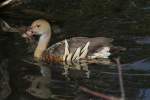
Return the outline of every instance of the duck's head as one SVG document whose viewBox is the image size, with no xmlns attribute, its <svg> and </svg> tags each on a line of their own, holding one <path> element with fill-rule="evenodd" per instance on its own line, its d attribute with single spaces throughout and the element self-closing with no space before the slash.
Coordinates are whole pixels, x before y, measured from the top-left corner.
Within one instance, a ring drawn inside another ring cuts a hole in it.
<svg viewBox="0 0 150 100">
<path fill-rule="evenodd" d="M 26 33 L 25 33 L 22 35 L 23 37 L 28 39 L 32 39 L 32 36 L 35 35 L 40 35 L 40 38 L 37 46 L 34 53 L 34 57 L 38 60 L 39 58 L 40 60 L 44 51 L 44 49 L 45 51 L 48 45 L 49 39 L 50 41 L 51 33 L 51 28 L 49 23 L 48 22 L 48 21 L 41 19 L 38 20 L 34 21 L 29 28 L 30 29 L 27 29 Z"/>
<path fill-rule="evenodd" d="M 26 34 L 25 32 L 22 36 L 25 38 L 29 38 L 33 36 L 34 35 L 44 35 L 42 34 L 50 33 L 51 30 L 50 25 L 48 22 L 48 21 L 41 19 L 37 19 L 39 20 L 34 21 L 26 32 Z"/>
</svg>

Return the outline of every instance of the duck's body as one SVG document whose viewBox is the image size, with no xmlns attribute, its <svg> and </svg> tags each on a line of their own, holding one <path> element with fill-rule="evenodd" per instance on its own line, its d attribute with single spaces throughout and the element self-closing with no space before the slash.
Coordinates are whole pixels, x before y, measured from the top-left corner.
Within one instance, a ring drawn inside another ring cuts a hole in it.
<svg viewBox="0 0 150 100">
<path fill-rule="evenodd" d="M 47 21 L 43 20 L 40 19 L 33 22 L 30 29 L 22 36 L 26 38 L 27 38 L 31 36 L 36 34 L 41 35 L 39 40 L 38 45 L 34 53 L 34 57 L 38 59 L 50 59 L 53 61 L 57 59 L 60 59 L 57 61 L 62 61 L 62 62 L 67 60 L 68 61 L 74 61 L 82 59 L 88 59 L 103 58 L 107 58 L 110 56 L 110 52 L 109 52 L 112 46 L 111 42 L 114 40 L 110 38 L 100 37 L 91 38 L 85 37 L 75 37 L 65 40 L 64 40 L 53 45 L 48 48 L 49 47 L 47 47 L 51 37 L 51 29 L 50 25 Z"/>
<path fill-rule="evenodd" d="M 112 45 L 111 43 L 113 40 L 109 38 L 99 37 L 92 38 L 84 37 L 72 37 L 74 38 L 67 39 L 69 47 L 69 51 L 72 53 L 75 53 L 77 49 L 77 48 L 81 47 L 81 50 L 84 46 L 85 48 L 86 43 L 89 42 L 90 42 L 89 46 L 88 47 L 88 52 L 87 56 L 91 56 L 95 53 L 102 50 L 104 46 L 105 47 L 111 47 Z M 65 40 L 64 40 L 60 42 L 59 42 L 55 44 L 54 44 L 47 49 L 51 55 L 55 55 L 58 56 L 62 55 L 62 57 L 65 53 Z"/>
</svg>

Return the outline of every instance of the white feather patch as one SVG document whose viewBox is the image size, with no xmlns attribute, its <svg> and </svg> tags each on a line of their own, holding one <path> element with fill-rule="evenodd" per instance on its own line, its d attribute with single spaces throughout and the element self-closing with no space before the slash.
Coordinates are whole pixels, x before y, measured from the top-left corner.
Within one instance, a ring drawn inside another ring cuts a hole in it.
<svg viewBox="0 0 150 100">
<path fill-rule="evenodd" d="M 69 54 L 69 46 L 67 40 L 65 38 L 65 49 L 63 57 L 64 62 L 66 58 Z"/>
<path fill-rule="evenodd" d="M 72 53 L 71 53 L 67 56 L 66 60 L 69 65 L 71 63 Z"/>
<path fill-rule="evenodd" d="M 112 54 L 108 51 L 110 51 L 110 47 L 102 47 L 104 48 L 100 51 L 96 53 L 95 53 L 91 56 L 90 57 L 91 59 L 100 58 L 110 58 L 108 57 Z"/>
<path fill-rule="evenodd" d="M 90 44 L 90 42 L 87 42 L 83 49 L 81 51 L 82 55 L 81 53 L 80 58 L 85 58 L 87 56 L 88 52 L 88 48 Z"/>
<path fill-rule="evenodd" d="M 78 47 L 73 56 L 72 61 L 77 60 L 79 60 L 81 49 L 81 47 Z"/>
</svg>

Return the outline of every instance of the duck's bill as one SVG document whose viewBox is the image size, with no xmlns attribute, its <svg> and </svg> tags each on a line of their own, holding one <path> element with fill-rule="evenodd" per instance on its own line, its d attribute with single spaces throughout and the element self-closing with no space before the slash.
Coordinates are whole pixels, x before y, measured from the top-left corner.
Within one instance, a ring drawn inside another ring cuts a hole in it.
<svg viewBox="0 0 150 100">
<path fill-rule="evenodd" d="M 24 33 L 22 35 L 23 38 L 32 38 L 35 33 L 36 32 L 33 32 L 31 28 L 29 29 Z"/>
</svg>

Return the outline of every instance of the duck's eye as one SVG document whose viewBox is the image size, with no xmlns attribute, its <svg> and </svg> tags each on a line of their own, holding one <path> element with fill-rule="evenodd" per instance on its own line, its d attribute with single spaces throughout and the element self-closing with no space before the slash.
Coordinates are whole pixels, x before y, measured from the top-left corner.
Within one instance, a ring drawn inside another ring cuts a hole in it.
<svg viewBox="0 0 150 100">
<path fill-rule="evenodd" d="M 40 26 L 41 25 L 37 25 L 38 29 Z"/>
</svg>

